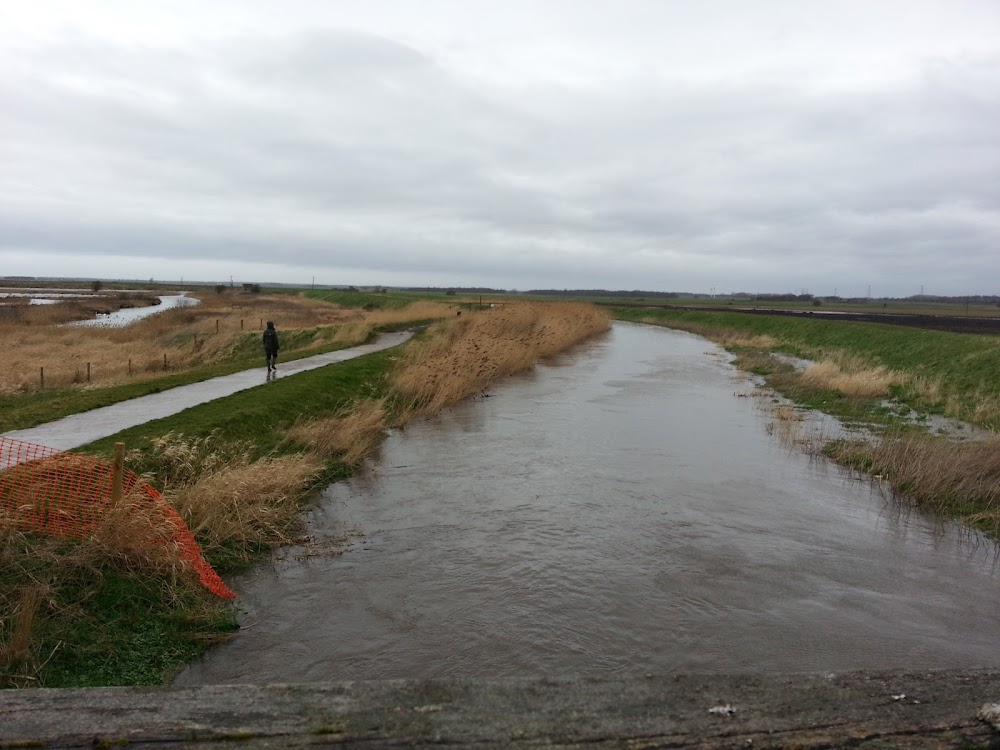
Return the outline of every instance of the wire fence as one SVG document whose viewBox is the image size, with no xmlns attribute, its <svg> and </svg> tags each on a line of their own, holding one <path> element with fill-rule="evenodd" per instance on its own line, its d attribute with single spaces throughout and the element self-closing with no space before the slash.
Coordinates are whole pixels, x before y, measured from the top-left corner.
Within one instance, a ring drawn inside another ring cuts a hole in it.
<svg viewBox="0 0 1000 750">
<path fill-rule="evenodd" d="M 139 496 L 166 520 L 171 533 L 170 544 L 175 545 L 181 556 L 196 572 L 202 585 L 218 597 L 233 599 L 235 595 L 205 559 L 190 529 L 174 508 L 164 500 L 157 490 L 146 483 L 134 472 L 112 462 L 84 454 L 68 452 L 0 436 L 0 507 L 20 531 L 79 539 L 87 538 L 100 528 L 121 498 Z"/>
</svg>

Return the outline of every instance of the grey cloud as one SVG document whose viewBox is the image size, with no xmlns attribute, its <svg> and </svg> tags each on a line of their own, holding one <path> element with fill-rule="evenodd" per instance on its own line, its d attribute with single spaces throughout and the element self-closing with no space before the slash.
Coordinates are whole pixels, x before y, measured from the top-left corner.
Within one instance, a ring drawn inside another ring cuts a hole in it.
<svg viewBox="0 0 1000 750">
<path fill-rule="evenodd" d="M 721 288 L 841 286 L 860 274 L 896 280 L 903 264 L 926 276 L 942 259 L 961 255 L 948 284 L 961 287 L 1000 271 L 997 257 L 1000 151 L 993 126 L 1000 120 L 996 59 L 978 59 L 934 65 L 904 87 L 844 90 L 762 80 L 673 85 L 653 76 L 585 90 L 548 83 L 516 88 L 486 85 L 446 67 L 426 52 L 375 34 L 323 30 L 276 37 L 250 37 L 178 51 L 77 40 L 1 53 L 0 96 L 3 170 L 0 174 L 0 250 L 88 254 L 148 254 L 152 257 L 266 260 L 278 250 L 291 271 L 333 265 L 369 274 L 375 284 L 381 271 L 440 274 L 442 285 L 457 277 L 501 278 L 515 286 L 604 286 L 612 278 L 623 287 L 675 288 L 682 283 Z"/>
</svg>

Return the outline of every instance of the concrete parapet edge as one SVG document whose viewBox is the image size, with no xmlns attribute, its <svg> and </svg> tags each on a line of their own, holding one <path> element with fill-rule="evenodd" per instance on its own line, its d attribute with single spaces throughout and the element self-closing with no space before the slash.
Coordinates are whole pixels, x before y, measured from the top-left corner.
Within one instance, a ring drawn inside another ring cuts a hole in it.
<svg viewBox="0 0 1000 750">
<path fill-rule="evenodd" d="M 649 675 L 626 678 L 443 679 L 161 688 L 42 689 L 0 691 L 0 748 L 155 747 L 220 747 L 221 742 L 247 748 L 426 745 L 530 747 L 725 748 L 1000 748 L 1000 733 L 977 716 L 984 704 L 1000 703 L 1000 670 L 754 675 Z"/>
</svg>

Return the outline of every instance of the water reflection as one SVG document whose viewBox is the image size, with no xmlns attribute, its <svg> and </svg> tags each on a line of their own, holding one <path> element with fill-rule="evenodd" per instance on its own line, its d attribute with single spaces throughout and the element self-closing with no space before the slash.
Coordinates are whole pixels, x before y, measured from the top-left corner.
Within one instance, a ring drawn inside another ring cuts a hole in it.
<svg viewBox="0 0 1000 750">
<path fill-rule="evenodd" d="M 485 397 L 391 436 L 372 471 L 330 487 L 308 523 L 315 549 L 352 531 L 362 533 L 340 557 L 294 549 L 237 583 L 249 629 L 179 676 L 179 684 L 453 676 L 509 676 L 684 671 L 785 671 L 992 666 L 1000 665 L 1000 588 L 995 545 L 914 512 L 901 515 L 866 483 L 846 479 L 837 468 L 790 450 L 766 434 L 767 417 L 755 399 L 737 397 L 736 373 L 703 338 L 661 329 L 617 323 L 612 333 L 524 376 L 508 379 Z"/>
</svg>

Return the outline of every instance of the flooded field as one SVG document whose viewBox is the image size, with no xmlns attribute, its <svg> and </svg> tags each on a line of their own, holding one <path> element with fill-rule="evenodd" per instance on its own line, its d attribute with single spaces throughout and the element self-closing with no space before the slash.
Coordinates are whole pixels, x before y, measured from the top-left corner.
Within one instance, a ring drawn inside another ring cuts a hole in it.
<svg viewBox="0 0 1000 750">
<path fill-rule="evenodd" d="M 391 435 L 372 470 L 327 489 L 308 523 L 309 541 L 234 583 L 244 609 L 241 633 L 180 675 L 177 684 L 274 682 L 450 676 L 485 677 L 710 672 L 837 671 L 854 669 L 1000 666 L 1000 568 L 996 546 L 952 525 L 900 511 L 866 483 L 847 478 L 836 467 L 787 449 L 776 437 L 764 399 L 744 396 L 752 389 L 711 343 L 686 333 L 617 323 L 612 332 L 427 422 Z"/>
</svg>

